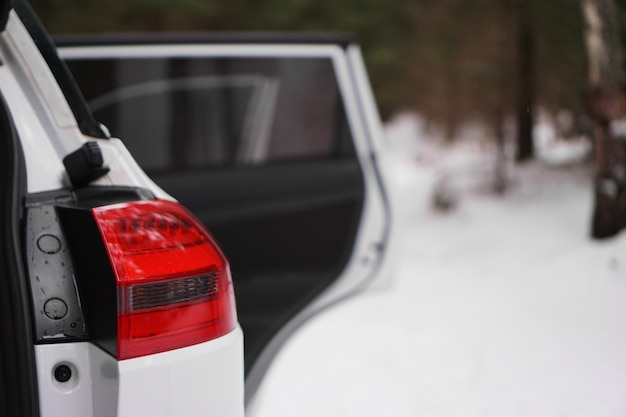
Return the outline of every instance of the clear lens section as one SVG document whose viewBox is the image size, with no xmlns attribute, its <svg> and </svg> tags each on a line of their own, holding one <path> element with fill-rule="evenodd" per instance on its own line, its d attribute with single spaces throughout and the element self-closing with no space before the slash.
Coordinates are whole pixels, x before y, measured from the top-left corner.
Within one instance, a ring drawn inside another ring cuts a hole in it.
<svg viewBox="0 0 626 417">
<path fill-rule="evenodd" d="M 126 304 L 130 311 L 144 310 L 152 308 L 165 307 L 174 304 L 199 302 L 210 299 L 215 298 L 219 296 L 219 277 L 218 273 L 209 273 L 201 276 L 129 286 L 124 288 L 128 299 Z"/>
</svg>

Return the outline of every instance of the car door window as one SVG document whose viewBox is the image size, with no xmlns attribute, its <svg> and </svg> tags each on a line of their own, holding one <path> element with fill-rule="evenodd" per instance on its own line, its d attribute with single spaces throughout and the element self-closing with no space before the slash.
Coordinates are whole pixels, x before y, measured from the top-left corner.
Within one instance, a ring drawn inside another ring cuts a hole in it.
<svg viewBox="0 0 626 417">
<path fill-rule="evenodd" d="M 79 62 L 72 62 L 72 70 L 80 80 L 92 110 L 114 135 L 122 138 L 135 158 L 148 171 L 186 170 L 201 167 L 225 168 L 269 164 L 289 161 L 337 158 L 353 153 L 352 142 L 330 58 L 221 58 L 156 58 L 121 60 L 102 60 L 95 66 Z"/>
</svg>

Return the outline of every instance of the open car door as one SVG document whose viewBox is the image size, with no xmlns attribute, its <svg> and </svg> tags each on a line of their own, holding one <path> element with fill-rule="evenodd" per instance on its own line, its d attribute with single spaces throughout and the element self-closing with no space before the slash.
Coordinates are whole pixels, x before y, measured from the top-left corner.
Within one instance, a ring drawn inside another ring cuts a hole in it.
<svg viewBox="0 0 626 417">
<path fill-rule="evenodd" d="M 153 37 L 57 38 L 60 54 L 68 64 L 97 119 L 110 129 L 112 135 L 122 139 L 138 163 L 159 186 L 182 202 L 208 227 L 230 260 L 238 305 L 238 316 L 245 335 L 246 400 L 251 397 L 279 347 L 296 328 L 319 311 L 363 289 L 378 276 L 389 234 L 390 212 L 375 157 L 382 130 L 358 47 L 345 37 L 253 37 L 224 35 L 198 38 L 157 38 Z"/>
</svg>

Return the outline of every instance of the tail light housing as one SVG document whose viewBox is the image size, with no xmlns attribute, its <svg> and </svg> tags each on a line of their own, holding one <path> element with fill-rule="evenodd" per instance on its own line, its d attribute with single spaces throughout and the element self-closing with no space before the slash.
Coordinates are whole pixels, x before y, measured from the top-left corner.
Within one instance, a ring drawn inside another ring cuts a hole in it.
<svg viewBox="0 0 626 417">
<path fill-rule="evenodd" d="M 212 340 L 234 330 L 237 321 L 234 295 L 228 262 L 216 243 L 200 222 L 180 204 L 162 199 L 122 203 L 92 208 L 91 213 L 102 238 L 114 276 L 117 295 L 117 359 L 128 359 L 170 350 Z"/>
</svg>

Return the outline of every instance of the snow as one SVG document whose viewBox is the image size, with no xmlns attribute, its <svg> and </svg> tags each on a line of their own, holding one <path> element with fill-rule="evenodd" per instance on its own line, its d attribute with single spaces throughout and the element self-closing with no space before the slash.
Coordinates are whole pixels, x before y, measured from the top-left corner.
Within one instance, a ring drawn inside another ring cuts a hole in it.
<svg viewBox="0 0 626 417">
<path fill-rule="evenodd" d="M 569 416 L 626 416 L 626 233 L 599 243 L 588 238 L 592 202 L 590 167 L 581 162 L 590 148 L 584 138 L 571 142 L 556 141 L 547 123 L 538 127 L 538 160 L 523 166 L 507 165 L 509 188 L 502 197 L 489 192 L 494 161 L 489 143 L 476 131 L 455 146 L 446 145 L 415 116 L 403 115 L 387 126 L 388 151 L 382 159 L 398 222 L 394 238 L 403 240 L 404 255 L 388 288 L 371 290 L 326 311 L 301 328 L 285 346 L 268 373 L 247 415 L 256 417 L 307 416 L 343 417 L 396 416 L 444 417 Z M 457 205 L 448 212 L 435 211 L 432 204 L 434 187 L 444 177 L 453 189 Z"/>
</svg>

